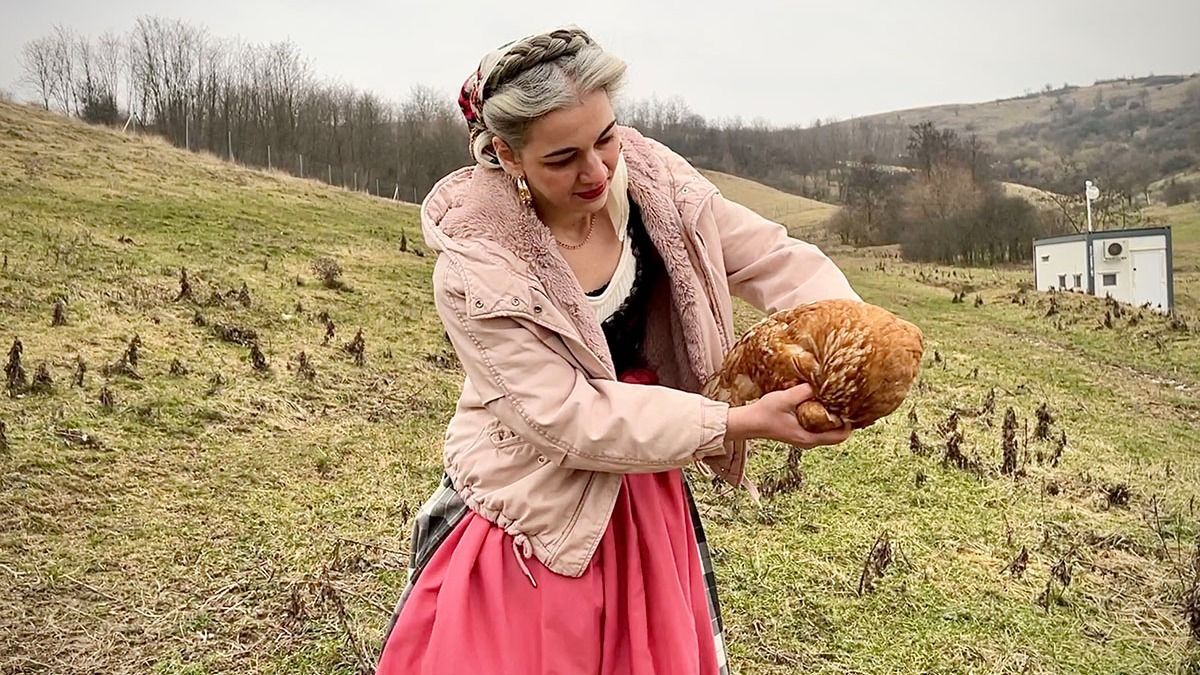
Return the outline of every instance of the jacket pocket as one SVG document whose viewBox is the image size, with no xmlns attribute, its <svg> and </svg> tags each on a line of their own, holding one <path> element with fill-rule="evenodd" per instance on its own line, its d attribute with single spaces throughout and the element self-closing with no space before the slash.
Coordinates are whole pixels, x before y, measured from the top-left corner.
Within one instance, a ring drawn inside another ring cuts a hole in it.
<svg viewBox="0 0 1200 675">
<path fill-rule="evenodd" d="M 542 468 L 551 463 L 550 459 L 525 438 L 517 434 L 498 420 L 489 424 L 485 432 L 494 449 L 513 461 L 518 461 L 526 464 L 531 472 Z"/>
<path fill-rule="evenodd" d="M 526 442 L 524 438 L 514 432 L 497 419 L 488 425 L 487 434 L 489 439 L 494 447 L 498 450 L 504 450 Z"/>
</svg>

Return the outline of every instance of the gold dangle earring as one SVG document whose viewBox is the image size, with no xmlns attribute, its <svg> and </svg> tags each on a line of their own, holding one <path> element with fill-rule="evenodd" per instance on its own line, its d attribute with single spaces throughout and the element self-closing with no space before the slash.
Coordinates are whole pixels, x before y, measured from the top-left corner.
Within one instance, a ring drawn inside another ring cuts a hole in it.
<svg viewBox="0 0 1200 675">
<path fill-rule="evenodd" d="M 516 184 L 519 198 L 523 205 L 528 208 L 533 208 L 533 201 L 532 194 L 529 188 L 525 177 L 523 175 L 516 177 Z"/>
</svg>

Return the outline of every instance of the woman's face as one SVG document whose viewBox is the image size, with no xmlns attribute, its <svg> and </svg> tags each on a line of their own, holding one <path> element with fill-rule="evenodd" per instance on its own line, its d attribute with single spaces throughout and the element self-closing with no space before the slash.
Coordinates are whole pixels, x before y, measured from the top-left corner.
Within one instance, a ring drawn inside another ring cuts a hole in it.
<svg viewBox="0 0 1200 675">
<path fill-rule="evenodd" d="M 524 175 L 534 197 L 536 206 L 543 217 L 563 218 L 600 211 L 605 205 L 611 180 L 620 152 L 620 144 L 616 134 L 614 113 L 608 94 L 600 89 L 584 97 L 580 105 L 553 111 L 534 121 L 527 131 L 524 147 L 515 154 L 502 140 L 496 140 L 496 150 L 506 170 L 514 176 Z"/>
</svg>

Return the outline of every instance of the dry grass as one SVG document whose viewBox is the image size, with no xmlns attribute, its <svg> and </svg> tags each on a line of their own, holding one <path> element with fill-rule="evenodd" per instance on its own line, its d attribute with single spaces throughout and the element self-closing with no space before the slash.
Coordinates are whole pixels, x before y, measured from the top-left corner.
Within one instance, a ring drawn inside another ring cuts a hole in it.
<svg viewBox="0 0 1200 675">
<path fill-rule="evenodd" d="M 1190 186 L 1192 190 L 1193 199 L 1200 199 L 1200 169 L 1188 169 L 1155 181 L 1147 187 L 1153 201 L 1158 202 L 1163 202 L 1163 192 L 1171 182 L 1176 182 Z"/>
<path fill-rule="evenodd" d="M 1016 183 L 1004 182 L 1000 184 L 1003 186 L 1005 194 L 1020 197 L 1040 208 L 1056 208 L 1056 203 L 1050 192 L 1034 187 Z"/>
<path fill-rule="evenodd" d="M 406 521 L 437 474 L 437 440 L 458 383 L 454 372 L 428 366 L 427 356 L 445 350 L 427 292 L 432 259 L 398 251 L 400 237 L 418 232 L 413 210 L 280 175 L 256 173 L 150 142 L 0 105 L 0 247 L 10 260 L 0 275 L 0 335 L 23 337 L 26 363 L 46 362 L 59 377 L 55 395 L 0 399 L 0 419 L 7 423 L 8 449 L 0 457 L 0 672 L 353 672 L 375 645 L 403 578 Z M 363 368 L 337 344 L 324 345 L 320 312 L 369 335 Z M 336 254 L 355 293 L 329 288 L 309 272 L 313 259 Z M 138 379 L 100 366 L 121 362 L 134 333 L 140 337 Z M 52 303 L 66 297 L 68 325 L 51 329 Z M 89 365 L 80 388 L 65 386 L 79 356 Z M 221 339 L 217 327 L 258 335 L 252 344 Z M 257 373 L 249 356 L 256 343 L 271 369 Z M 289 373 L 291 355 L 305 351 L 304 377 Z M 194 298 L 177 301 L 183 266 Z"/>
<path fill-rule="evenodd" d="M 793 235 L 812 241 L 824 241 L 828 239 L 824 224 L 838 210 L 837 206 L 791 194 L 739 177 L 714 171 L 703 171 L 704 175 L 713 182 L 725 197 L 739 203 L 752 205 L 762 215 L 786 226 Z"/>
<path fill-rule="evenodd" d="M 924 121 L 932 121 L 940 128 L 959 128 L 969 124 L 969 130 L 993 142 L 999 132 L 1018 128 L 1026 124 L 1040 123 L 1053 117 L 1058 98 L 1082 106 L 1091 106 L 1098 95 L 1110 100 L 1117 97 L 1136 99 L 1144 89 L 1150 109 L 1176 108 L 1183 105 L 1190 88 L 1200 81 L 1200 75 L 1193 75 L 1177 84 L 1161 85 L 1121 81 L 1076 88 L 1066 92 L 1044 95 L 1034 94 L 1024 97 L 977 103 L 950 104 L 888 112 L 866 116 L 860 119 L 908 126 Z"/>
<path fill-rule="evenodd" d="M 368 670 L 403 580 L 411 515 L 438 480 L 441 435 L 462 379 L 428 298 L 432 259 L 399 250 L 420 246 L 413 209 L 285 177 L 250 171 L 0 103 L 0 250 L 10 261 L 0 273 L 0 338 L 21 338 L 26 372 L 44 362 L 54 377 L 53 393 L 0 398 L 0 673 L 354 673 Z M 776 487 L 760 506 L 703 483 L 697 489 L 714 548 L 732 654 L 739 673 L 847 672 L 1195 672 L 1197 659 L 1184 604 L 1194 598 L 1195 500 L 1200 489 L 1200 337 L 1161 318 L 1130 310 L 1102 329 L 1109 306 L 1099 299 L 1018 291 L 1025 270 L 962 270 L 900 263 L 885 249 L 836 254 L 864 297 L 912 319 L 926 331 L 928 360 L 906 409 L 838 447 L 790 456 L 786 448 L 764 445 L 752 460 L 752 475 Z M 771 192 L 725 185 L 734 199 L 771 195 L 761 208 L 806 227 L 818 206 L 795 210 Z M 255 371 L 248 346 L 219 339 L 216 324 L 253 330 L 269 369 Z M 309 269 L 323 255 L 338 260 L 347 289 L 326 287 Z M 101 370 L 122 358 L 136 334 L 138 379 Z M 51 327 L 53 304 L 65 298 L 67 325 Z M 1053 418 L 1043 440 L 1034 433 L 1043 404 Z M 946 461 L 951 439 L 971 472 Z M 177 299 L 184 266 L 194 299 Z M 743 328 L 756 313 L 738 308 Z M 1006 445 L 1013 471 L 1003 474 Z M 237 300 L 244 283 L 252 302 Z"/>
</svg>

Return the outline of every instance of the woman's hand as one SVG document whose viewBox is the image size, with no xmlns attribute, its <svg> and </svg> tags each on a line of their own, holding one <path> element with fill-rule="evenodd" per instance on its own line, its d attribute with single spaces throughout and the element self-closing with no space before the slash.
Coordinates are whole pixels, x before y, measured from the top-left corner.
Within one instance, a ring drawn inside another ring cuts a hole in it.
<svg viewBox="0 0 1200 675">
<path fill-rule="evenodd" d="M 839 430 L 820 433 L 809 432 L 801 426 L 796 415 L 797 406 L 814 397 L 811 385 L 803 384 L 789 389 L 768 393 L 753 403 L 747 405 L 730 408 L 725 437 L 730 440 L 745 440 L 755 438 L 771 439 L 806 449 L 840 443 L 849 438 L 851 431 L 849 425 Z"/>
</svg>

